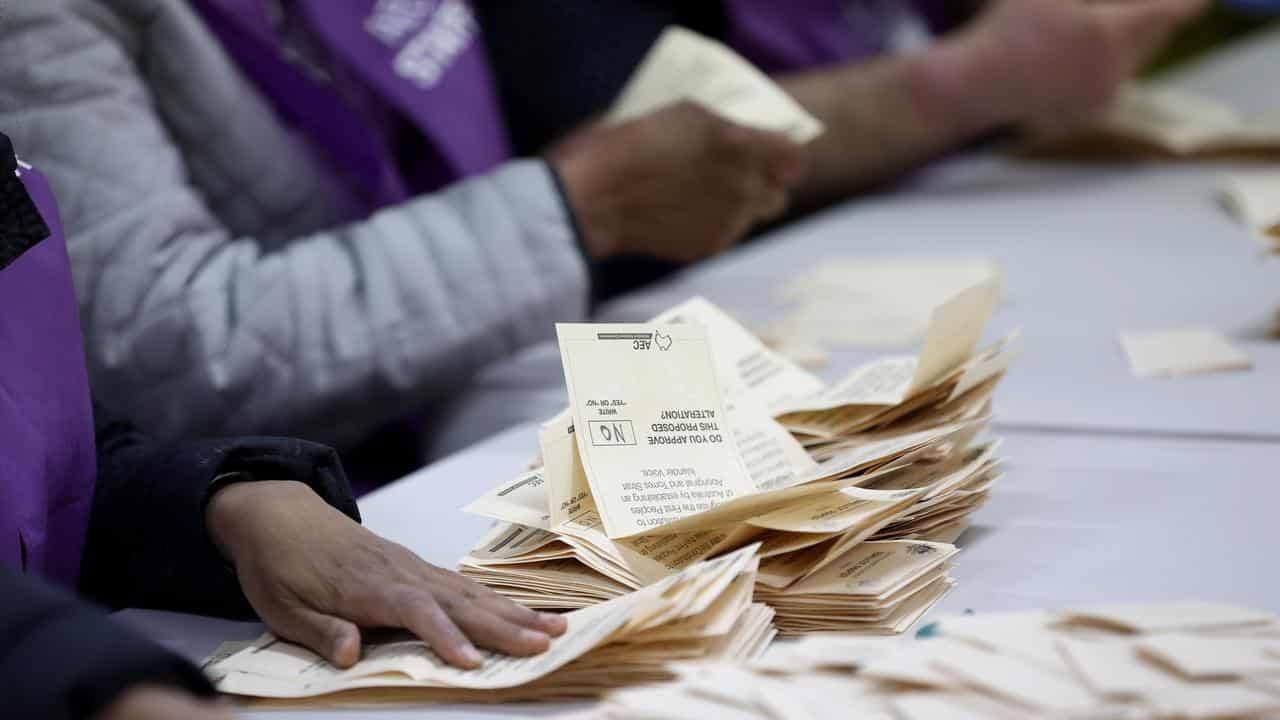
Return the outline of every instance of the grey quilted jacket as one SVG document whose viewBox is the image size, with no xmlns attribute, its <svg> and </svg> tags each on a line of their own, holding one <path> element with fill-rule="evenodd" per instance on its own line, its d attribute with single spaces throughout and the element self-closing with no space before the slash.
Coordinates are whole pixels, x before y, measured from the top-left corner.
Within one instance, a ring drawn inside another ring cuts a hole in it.
<svg viewBox="0 0 1280 720">
<path fill-rule="evenodd" d="M 106 403 L 159 435 L 286 433 L 347 445 L 380 423 L 438 401 L 481 366 L 553 334 L 553 321 L 579 319 L 585 311 L 587 275 L 561 196 L 547 167 L 537 160 L 514 161 L 487 175 L 380 212 L 365 221 L 339 225 L 351 202 L 274 115 L 181 0 L 14 0 L 0 3 L 0 123 L 25 159 L 42 168 L 57 190 L 71 250 L 94 389 Z"/>
</svg>

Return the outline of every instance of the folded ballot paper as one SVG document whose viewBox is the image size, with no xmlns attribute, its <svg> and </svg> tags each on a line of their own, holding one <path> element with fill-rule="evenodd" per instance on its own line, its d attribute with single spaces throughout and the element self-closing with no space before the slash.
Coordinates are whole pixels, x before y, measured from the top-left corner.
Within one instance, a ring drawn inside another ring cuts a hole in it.
<svg viewBox="0 0 1280 720">
<path fill-rule="evenodd" d="M 405 635 L 365 645 L 362 660 L 349 669 L 337 669 L 310 651 L 267 634 L 247 646 L 229 645 L 215 653 L 204 667 L 222 693 L 261 699 L 275 705 L 351 705 L 437 702 L 485 702 L 591 696 L 622 685 L 660 681 L 671 677 L 667 666 L 674 661 L 742 662 L 757 657 L 774 637 L 771 609 L 751 601 L 757 561 L 756 546 L 748 546 L 714 560 L 697 563 L 651 586 L 566 615 L 569 630 L 542 655 L 520 658 L 490 653 L 479 669 L 463 670 L 446 665 L 422 642 Z"/>
<path fill-rule="evenodd" d="M 987 283 L 962 292 L 938 308 L 921 355 L 896 385 L 883 378 L 872 397 L 845 382 L 832 389 L 769 349 L 715 306 L 699 297 L 670 310 L 644 325 L 561 325 L 558 329 L 571 407 L 545 424 L 539 438 L 542 465 L 499 485 L 467 506 L 466 511 L 499 521 L 460 564 L 460 572 L 526 605 L 544 609 L 585 608 L 629 594 L 706 560 L 757 543 L 760 560 L 755 597 L 775 608 L 782 633 L 833 631 L 885 634 L 904 631 L 952 587 L 948 567 L 955 550 L 953 544 L 1000 475 L 997 441 L 975 442 L 989 421 L 989 398 L 1011 355 L 1012 338 L 977 352 L 978 337 L 995 301 L 996 286 Z M 858 423 L 844 420 L 856 408 Z"/>
<path fill-rule="evenodd" d="M 1219 190 L 1221 200 L 1225 208 L 1272 254 L 1280 254 L 1280 170 L 1255 170 L 1230 173 L 1221 179 Z"/>
<path fill-rule="evenodd" d="M 1273 159 L 1280 156 L 1280 116 L 1248 115 L 1215 100 L 1177 90 L 1134 83 L 1120 93 L 1111 109 L 1095 125 L 1068 135 L 1055 135 L 1034 138 L 1027 149 L 1032 154 L 1078 157 L 1152 156 L 1175 157 L 1223 157 Z"/>
<path fill-rule="evenodd" d="M 757 129 L 781 132 L 798 144 L 806 143 L 823 133 L 823 125 L 764 74 L 725 45 L 684 28 L 673 26 L 664 31 L 628 82 L 607 117 L 608 121 L 621 122 L 641 116 L 682 101 L 694 102 L 732 122 Z"/>
<path fill-rule="evenodd" d="M 677 681 L 611 692 L 599 707 L 576 717 L 618 720 L 676 720 L 847 717 L 890 718 L 897 720 L 1005 720 L 1037 718 L 1141 720 L 1147 718 L 1273 718 L 1280 715 L 1280 619 L 1268 613 L 1212 604 L 1186 603 L 1165 605 L 1117 606 L 1065 612 L 1034 611 L 946 618 L 930 625 L 930 637 L 913 640 L 816 636 L 774 644 L 760 659 L 745 663 L 680 664 L 673 668 Z"/>
<path fill-rule="evenodd" d="M 990 280 L 1002 285 L 1002 271 L 996 263 L 983 259 L 912 257 L 846 256 L 827 258 L 781 283 L 773 292 L 774 300 L 786 309 L 779 318 L 760 329 L 762 340 L 790 356 L 792 349 L 833 346 L 897 349 L 919 342 L 926 334 L 933 310 L 959 292 Z"/>
</svg>

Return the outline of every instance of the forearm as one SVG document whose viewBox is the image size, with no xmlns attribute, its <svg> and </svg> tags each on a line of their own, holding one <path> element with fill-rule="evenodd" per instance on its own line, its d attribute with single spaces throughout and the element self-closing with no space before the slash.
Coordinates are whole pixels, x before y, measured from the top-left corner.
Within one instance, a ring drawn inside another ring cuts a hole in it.
<svg viewBox="0 0 1280 720">
<path fill-rule="evenodd" d="M 975 87 L 982 81 L 981 57 L 961 43 L 954 40 L 914 53 L 780 77 L 781 85 L 826 125 L 826 132 L 809 145 L 810 173 L 796 194 L 800 206 L 829 202 L 909 170 L 950 149 L 998 126 L 1003 121 L 998 109 L 979 100 Z"/>
<path fill-rule="evenodd" d="M 922 52 L 783 79 L 785 87 L 828 126 L 828 132 L 812 145 L 813 173 L 800 198 L 802 202 L 825 201 L 915 166 L 942 151 L 994 129 L 1009 125 L 1066 127 L 1089 122 L 1108 107 L 1117 89 L 1129 79 L 1172 30 L 1199 12 L 1205 0 L 1162 0 L 1139 3 L 1063 2 L 1059 0 L 1006 0 L 990 3 L 976 20 Z"/>
</svg>

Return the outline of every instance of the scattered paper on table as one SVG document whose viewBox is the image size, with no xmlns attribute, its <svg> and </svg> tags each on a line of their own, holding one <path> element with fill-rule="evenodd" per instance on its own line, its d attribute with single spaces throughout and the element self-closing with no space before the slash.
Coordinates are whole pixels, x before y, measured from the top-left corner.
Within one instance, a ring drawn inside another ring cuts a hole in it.
<svg viewBox="0 0 1280 720">
<path fill-rule="evenodd" d="M 1205 330 L 1174 330 L 1121 334 L 1121 342 L 1134 375 L 1141 378 L 1156 377 L 1175 377 L 1194 374 L 1247 370 L 1253 367 L 1249 356 L 1218 333 Z"/>
<path fill-rule="evenodd" d="M 700 666 L 681 664 L 675 681 L 651 688 L 632 688 L 608 694 L 594 717 L 611 720 L 649 720 L 653 718 L 764 720 L 780 718 L 858 717 L 904 720 L 1013 720 L 1019 718 L 1109 718 L 1131 720 L 1162 720 L 1166 718 L 1275 718 L 1280 711 L 1280 654 L 1275 653 L 1280 619 L 1271 614 L 1215 606 L 1178 604 L 1129 607 L 1133 618 L 1148 614 L 1184 628 L 1176 631 L 1098 626 L 1085 613 L 1023 612 L 944 617 L 934 622 L 935 636 L 870 645 L 866 640 L 814 636 L 775 644 L 761 659 L 743 664 Z M 1250 618 L 1228 635 L 1204 625 L 1209 609 L 1232 621 Z M 679 708 L 689 708 L 693 714 L 669 713 Z M 1179 621 L 1184 609 L 1194 617 Z"/>
<path fill-rule="evenodd" d="M 794 142 L 801 144 L 809 142 L 823 132 L 823 125 L 766 75 L 725 45 L 687 29 L 673 26 L 664 31 L 627 83 L 607 116 L 610 122 L 623 122 L 683 101 L 694 102 L 734 123 L 753 128 L 784 133 Z"/>
<path fill-rule="evenodd" d="M 1125 88 L 1118 96 L 1111 109 L 1095 125 L 1067 134 L 1033 138 L 1026 150 L 1033 154 L 1082 158 L 1105 158 L 1132 156 L 1195 157 L 1246 157 L 1271 158 L 1280 156 L 1280 115 L 1249 115 L 1217 100 L 1174 89 L 1134 83 Z"/>
</svg>

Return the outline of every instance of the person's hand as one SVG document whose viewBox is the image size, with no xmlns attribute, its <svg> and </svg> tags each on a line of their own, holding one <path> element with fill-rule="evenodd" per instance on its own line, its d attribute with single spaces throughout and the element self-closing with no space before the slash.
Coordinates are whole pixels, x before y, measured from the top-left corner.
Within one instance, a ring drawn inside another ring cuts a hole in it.
<svg viewBox="0 0 1280 720">
<path fill-rule="evenodd" d="M 108 706 L 94 716 L 95 720 L 172 720 L 177 717 L 186 720 L 232 720 L 232 715 L 216 702 L 200 699 L 176 689 L 161 686 L 141 685 L 127 690 Z"/>
<path fill-rule="evenodd" d="M 1196 16 L 1206 5 L 1206 0 L 994 0 L 972 24 L 939 46 L 940 61 L 952 64 L 965 79 L 954 83 L 957 94 L 964 93 L 964 113 L 978 117 L 978 125 L 1022 124 L 1061 127 L 1087 121 L 1105 109 L 1123 83 L 1135 75 L 1177 27 Z"/>
<path fill-rule="evenodd" d="M 568 198 L 580 222 L 585 250 L 595 259 L 624 254 L 648 255 L 681 263 L 709 257 L 739 241 L 754 224 L 778 217 L 787 207 L 789 188 L 799 181 L 805 170 L 804 150 L 780 134 L 735 125 L 688 101 L 618 125 L 594 124 L 571 136 L 547 153 L 563 179 Z"/>
<path fill-rule="evenodd" d="M 243 591 L 263 621 L 278 635 L 312 649 L 338 667 L 347 667 L 359 660 L 361 643 L 360 626 L 405 628 L 430 645 L 448 663 L 463 668 L 477 667 L 482 659 L 475 645 L 513 655 L 533 655 L 548 649 L 550 638 L 565 632 L 564 618 L 527 609 L 457 574 L 429 564 L 404 547 L 381 538 L 332 508 L 302 482 L 241 482 L 221 489 L 208 503 L 205 523 L 213 540 L 234 565 Z"/>
</svg>

